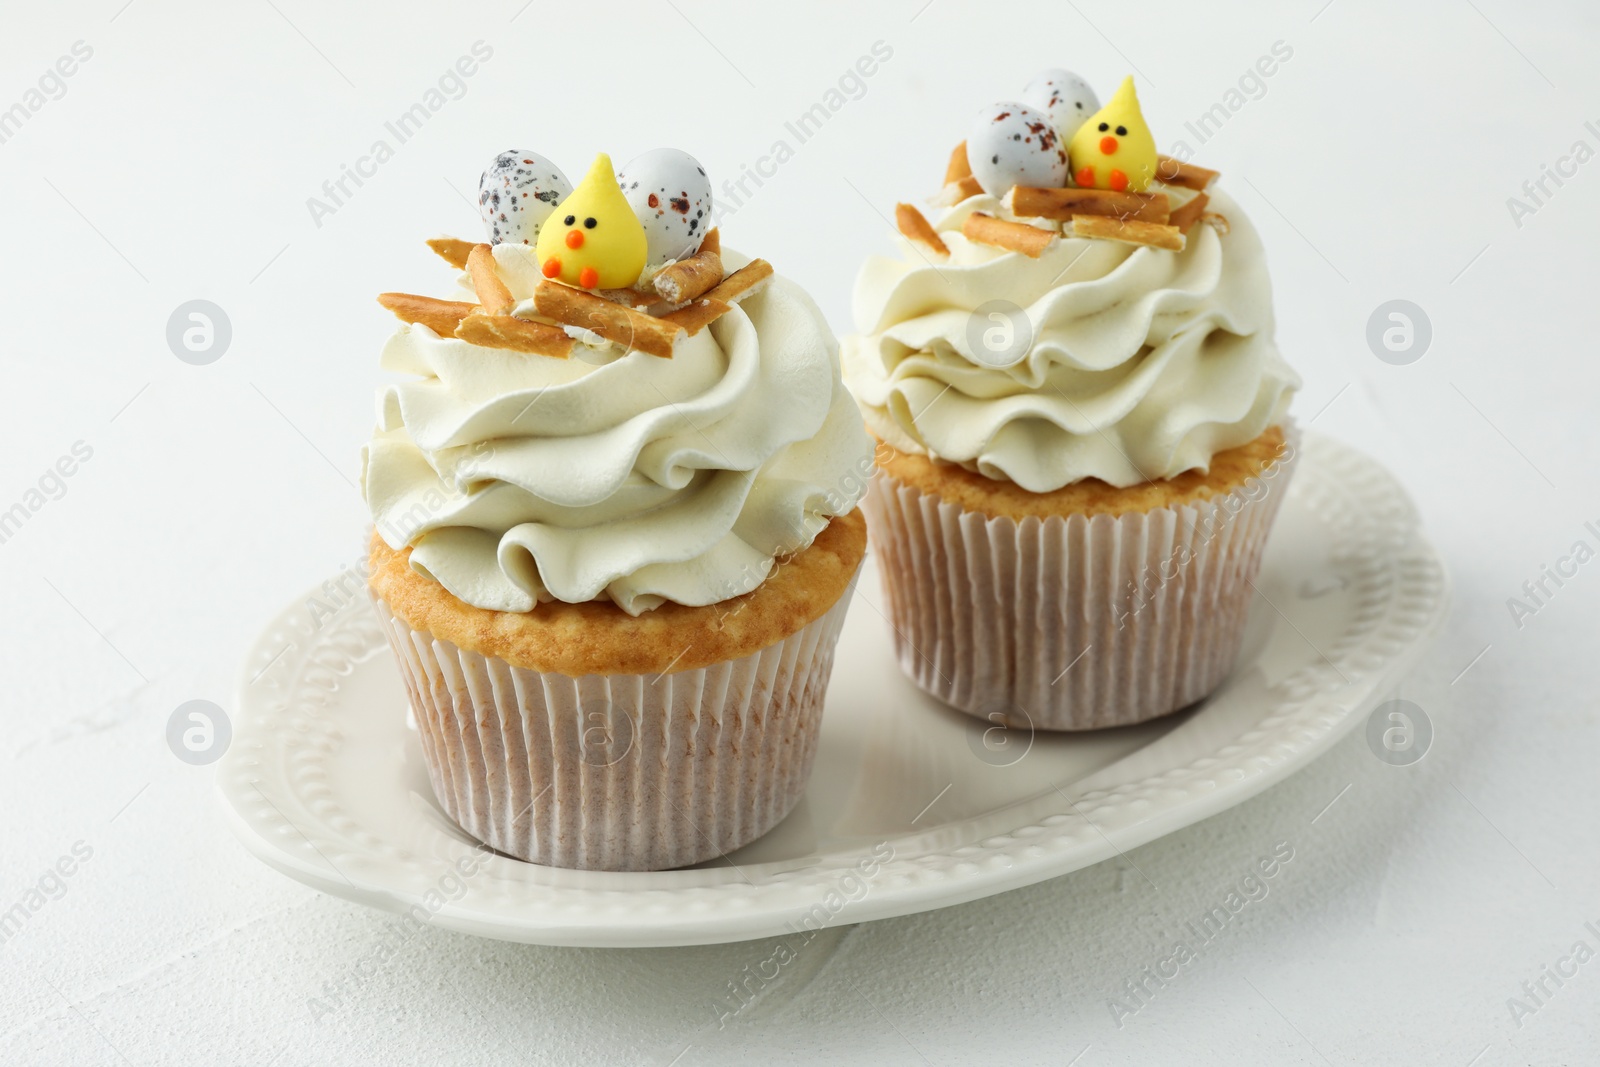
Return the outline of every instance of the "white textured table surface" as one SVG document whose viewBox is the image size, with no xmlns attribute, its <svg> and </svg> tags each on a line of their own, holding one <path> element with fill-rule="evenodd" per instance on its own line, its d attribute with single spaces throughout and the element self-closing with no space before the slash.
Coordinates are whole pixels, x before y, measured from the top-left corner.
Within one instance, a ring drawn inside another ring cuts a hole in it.
<svg viewBox="0 0 1600 1067">
<path fill-rule="evenodd" d="M 1600 996 L 1600 876 L 1596 626 L 1600 624 L 1593 314 L 1600 199 L 1600 13 L 1580 2 L 985 3 L 765 6 L 674 0 L 590 22 L 577 4 L 320 5 L 298 0 L 102 0 L 6 11 L 0 42 L 0 267 L 9 301 L 0 511 L 23 505 L 0 547 L 5 623 L 0 912 L 24 905 L 0 946 L 0 1062 L 29 1064 L 710 1063 L 1589 1064 Z M 1306 377 L 1298 415 L 1379 455 L 1410 485 L 1456 579 L 1457 610 L 1435 650 L 1401 692 L 1433 719 L 1434 748 L 1411 768 L 1382 765 L 1357 734 L 1292 781 L 1235 810 L 1082 873 L 938 913 L 831 931 L 721 1031 L 719 1005 L 768 945 L 646 951 L 542 949 L 426 930 L 371 967 L 392 919 L 291 883 L 244 854 L 219 818 L 208 770 L 177 761 L 164 741 L 168 715 L 187 699 L 229 702 L 239 653 L 283 600 L 357 556 L 365 514 L 352 481 L 387 323 L 372 294 L 438 286 L 439 266 L 419 243 L 434 232 L 476 233 L 472 190 L 485 160 L 512 144 L 568 161 L 676 144 L 700 156 L 718 183 L 746 166 L 769 174 L 723 225 L 730 245 L 759 252 L 811 289 L 842 331 L 855 263 L 890 240 L 881 211 L 930 191 L 969 115 L 1047 65 L 1073 66 L 1104 91 L 1131 68 L 1160 141 L 1187 140 L 1261 226 L 1276 274 L 1281 344 Z M 1294 850 L 1280 877 L 1171 981 L 1130 1014 L 1110 1007 L 1175 938 L 1275 847 Z M 215 301 L 232 321 L 231 347 L 210 366 L 180 363 L 165 340 L 169 315 L 192 298 Z M 1381 362 L 1366 343 L 1368 316 L 1389 299 L 1414 301 L 1432 322 L 1432 346 L 1407 366 Z M 479 40 L 493 55 L 444 92 L 427 122 L 379 165 L 359 161 Z M 803 144 L 786 128 L 880 40 L 893 52 Z M 316 220 L 306 201 L 359 163 L 369 175 Z M 1279 42 L 1293 54 L 1259 82 L 1239 80 Z M 1211 112 L 1206 143 L 1184 130 Z"/>
</svg>

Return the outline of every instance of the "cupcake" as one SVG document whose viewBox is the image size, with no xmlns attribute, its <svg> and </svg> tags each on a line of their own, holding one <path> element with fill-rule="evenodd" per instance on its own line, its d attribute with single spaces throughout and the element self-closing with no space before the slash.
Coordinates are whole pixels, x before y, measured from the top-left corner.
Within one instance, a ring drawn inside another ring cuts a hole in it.
<svg viewBox="0 0 1600 1067">
<path fill-rule="evenodd" d="M 853 294 L 858 332 L 843 341 L 844 376 L 878 445 L 879 470 L 865 506 L 880 562 L 900 665 L 920 687 L 954 707 L 994 722 L 1061 731 L 1134 724 L 1184 708 L 1217 688 L 1238 653 L 1263 547 L 1294 467 L 1296 434 L 1286 412 L 1299 380 L 1275 346 L 1270 282 L 1257 232 L 1211 171 L 1157 153 L 1129 78 L 1103 108 L 1082 78 L 1049 70 L 1026 89 L 1024 102 L 997 104 L 980 112 L 954 154 L 932 219 L 910 204 L 899 204 L 900 256 L 867 260 Z"/>
<path fill-rule="evenodd" d="M 814 302 L 764 262 L 721 249 L 707 175 L 689 155 L 665 148 L 634 160 L 617 176 L 603 155 L 575 187 L 554 164 L 533 152 L 503 152 L 482 176 L 481 201 L 488 239 L 480 244 L 440 237 L 429 245 L 461 273 L 449 299 L 386 292 L 379 300 L 404 322 L 383 349 L 382 367 L 405 378 L 379 391 L 376 429 L 364 451 L 363 489 L 372 517 L 370 590 L 404 680 L 433 789 L 441 806 L 467 833 L 508 854 L 544 865 L 603 870 L 665 870 L 721 856 L 764 834 L 795 806 L 810 776 L 833 653 L 867 541 L 859 503 L 872 473 L 872 445 L 841 382 L 836 344 Z"/>
</svg>

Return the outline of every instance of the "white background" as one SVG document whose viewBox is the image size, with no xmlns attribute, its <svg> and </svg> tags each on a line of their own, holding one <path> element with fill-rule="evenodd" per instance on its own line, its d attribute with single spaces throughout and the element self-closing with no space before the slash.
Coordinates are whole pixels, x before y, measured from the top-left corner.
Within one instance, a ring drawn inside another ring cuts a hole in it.
<svg viewBox="0 0 1600 1067">
<path fill-rule="evenodd" d="M 94 55 L 0 150 L 0 265 L 6 297 L 0 511 L 18 501 L 79 440 L 94 454 L 1 550 L 0 909 L 81 839 L 94 855 L 0 952 L 0 1062 L 61 1064 L 678 1063 L 1497 1064 L 1594 1063 L 1600 960 L 1591 961 L 1518 1026 L 1506 1002 L 1600 921 L 1598 562 L 1587 564 L 1519 628 L 1505 603 L 1598 521 L 1595 420 L 1599 162 L 1590 162 L 1518 225 L 1506 201 L 1581 139 L 1600 150 L 1599 13 L 1578 0 L 1166 2 L 727 4 L 365 4 L 103 0 L 7 6 L 0 20 L 0 108 L 11 106 L 79 39 Z M 239 656 L 266 617 L 357 555 L 367 519 L 353 482 L 390 319 L 371 299 L 379 290 L 441 291 L 448 277 L 420 240 L 441 232 L 474 236 L 476 175 L 499 149 L 533 148 L 580 175 L 597 149 L 621 161 L 658 144 L 690 149 L 719 182 L 757 159 L 878 40 L 894 55 L 722 228 L 727 244 L 765 257 L 813 291 L 841 333 L 860 256 L 890 247 L 887 211 L 932 192 L 971 115 L 1049 65 L 1076 68 L 1106 95 L 1130 69 L 1161 144 L 1185 138 L 1259 224 L 1275 270 L 1281 346 L 1306 377 L 1296 414 L 1384 459 L 1412 490 L 1458 584 L 1452 621 L 1401 693 L 1434 719 L 1434 749 L 1413 768 L 1380 765 L 1357 733 L 1303 773 L 1244 806 L 1098 867 L 976 904 L 843 930 L 723 1033 L 706 1033 L 712 1005 L 765 946 L 593 951 L 515 946 L 429 930 L 335 1015 L 314 1023 L 306 1001 L 372 947 L 382 916 L 284 879 L 249 857 L 222 825 L 208 771 L 178 762 L 163 739 L 170 711 L 194 697 L 229 703 Z M 1210 905 L 1274 844 L 1288 841 L 1296 859 L 1198 963 L 1119 1029 L 1106 1000 L 1163 945 L 1175 922 Z M 315 226 L 306 204 L 480 38 L 494 57 L 338 211 Z M 1380 363 L 1364 340 L 1369 313 L 1392 297 L 1416 301 L 1433 322 L 1431 349 L 1406 367 Z M 167 316 L 194 297 L 216 301 L 232 319 L 232 347 L 211 366 L 182 364 L 166 345 Z M 1294 55 L 1203 147 L 1183 131 L 1280 39 Z"/>
</svg>

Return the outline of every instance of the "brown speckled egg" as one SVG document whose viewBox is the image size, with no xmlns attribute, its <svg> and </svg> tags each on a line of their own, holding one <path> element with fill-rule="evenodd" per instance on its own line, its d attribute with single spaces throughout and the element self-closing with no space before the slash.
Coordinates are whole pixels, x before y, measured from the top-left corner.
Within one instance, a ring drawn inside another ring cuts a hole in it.
<svg viewBox="0 0 1600 1067">
<path fill-rule="evenodd" d="M 677 149 L 660 148 L 642 154 L 629 161 L 617 174 L 618 184 L 644 227 L 648 246 L 646 272 L 652 272 L 668 261 L 680 260 L 694 254 L 712 225 L 712 193 L 710 181 L 703 167 L 691 156 Z"/>
<path fill-rule="evenodd" d="M 1083 123 L 1102 108 L 1098 98 L 1085 79 L 1065 69 L 1050 69 L 1042 72 L 1029 82 L 1023 93 L 1023 102 L 1047 114 L 1063 144 L 1067 144 Z"/>
<path fill-rule="evenodd" d="M 480 211 L 491 244 L 510 243 L 535 244 L 541 227 L 558 203 L 572 192 L 573 186 L 560 169 L 544 157 L 528 151 L 508 150 L 498 155 L 480 179 Z"/>
<path fill-rule="evenodd" d="M 979 113 L 975 118 L 967 138 L 967 154 L 972 173 L 987 194 L 1002 198 L 1014 185 L 1055 188 L 1065 186 L 1069 170 L 1066 149 L 1049 117 L 1042 112 L 1018 103 L 997 103 Z"/>
</svg>

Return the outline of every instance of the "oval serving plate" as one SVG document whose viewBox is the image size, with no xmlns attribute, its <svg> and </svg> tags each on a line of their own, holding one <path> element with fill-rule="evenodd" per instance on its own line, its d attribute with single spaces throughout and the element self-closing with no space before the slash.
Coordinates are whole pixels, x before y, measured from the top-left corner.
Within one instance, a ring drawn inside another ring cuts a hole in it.
<svg viewBox="0 0 1600 1067">
<path fill-rule="evenodd" d="M 265 862 L 314 888 L 456 930 L 492 938 L 553 945 L 658 946 L 727 942 L 907 914 L 985 897 L 1091 865 L 1240 803 L 1303 767 L 1360 721 L 1419 655 L 1447 612 L 1448 579 L 1404 492 L 1379 464 L 1332 440 L 1307 432 L 1302 459 L 1268 546 L 1239 661 L 1221 689 L 1192 709 L 1137 727 L 1070 736 L 1002 730 L 950 710 L 912 686 L 897 668 L 870 555 L 838 651 L 813 779 L 797 809 L 768 835 L 734 854 L 696 868 L 656 873 L 584 872 L 541 867 L 481 849 L 443 814 L 431 792 L 400 679 L 365 597 L 332 598 L 312 590 L 268 625 L 243 665 L 233 739 L 216 777 L 233 826 L 245 845 Z"/>
</svg>

